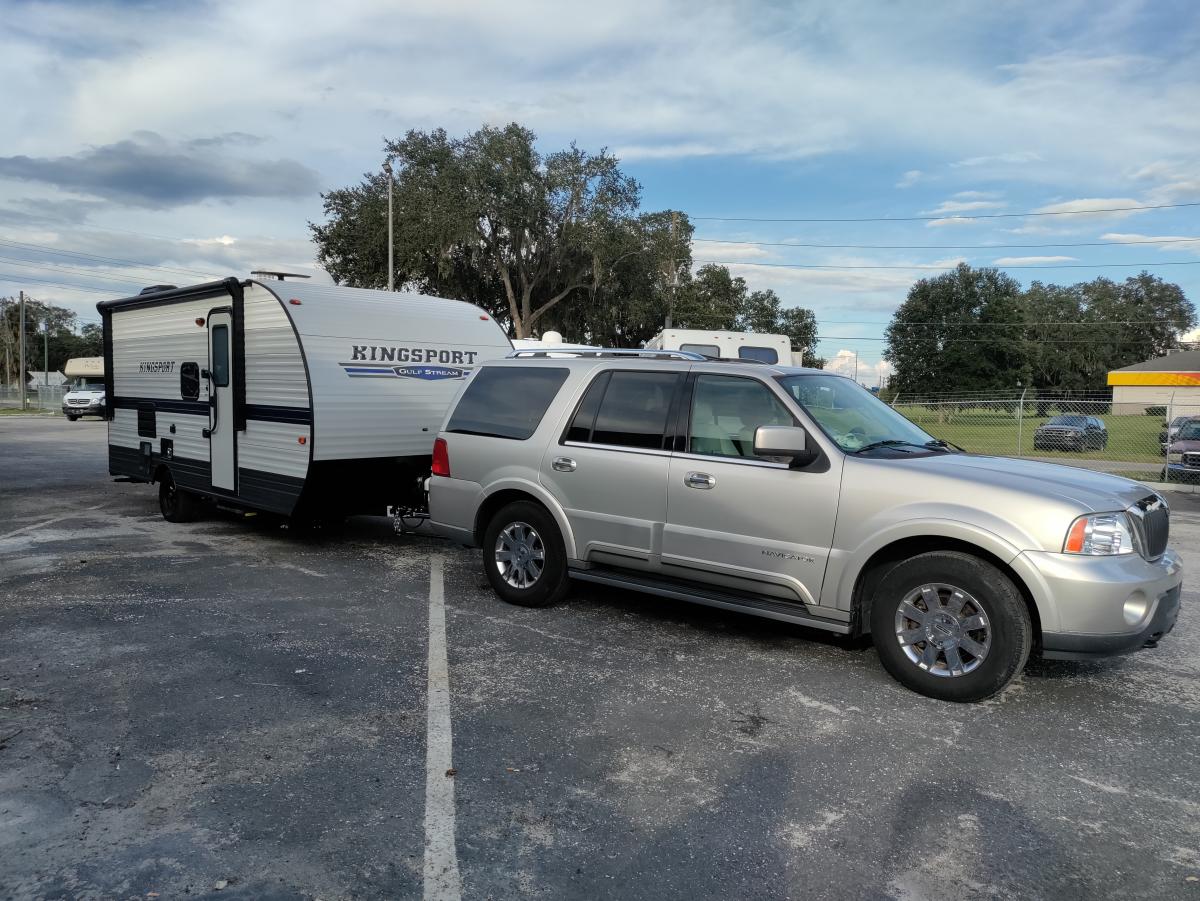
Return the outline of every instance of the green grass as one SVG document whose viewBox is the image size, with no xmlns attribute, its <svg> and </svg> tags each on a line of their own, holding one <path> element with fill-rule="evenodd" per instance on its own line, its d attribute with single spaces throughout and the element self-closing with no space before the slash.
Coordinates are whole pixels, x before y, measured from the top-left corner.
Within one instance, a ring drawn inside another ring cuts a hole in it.
<svg viewBox="0 0 1200 901">
<path fill-rule="evenodd" d="M 1018 446 L 1018 424 L 1015 412 L 1009 414 L 992 409 L 969 409 L 952 412 L 940 423 L 938 411 L 922 407 L 900 407 L 896 409 L 933 436 L 958 445 L 971 452 L 984 454 L 1032 456 L 1070 460 L 1088 459 L 1161 465 L 1163 460 L 1158 439 L 1163 419 L 1142 415 L 1100 416 L 1108 429 L 1109 441 L 1106 449 L 1088 449 L 1081 452 L 1038 449 L 1033 448 L 1033 431 L 1050 418 L 1026 415 L 1020 426 L 1020 440 Z"/>
<path fill-rule="evenodd" d="M 62 414 L 57 411 L 47 410 L 31 407 L 23 411 L 18 407 L 0 407 L 0 415 L 46 415 L 50 416 Z"/>
</svg>

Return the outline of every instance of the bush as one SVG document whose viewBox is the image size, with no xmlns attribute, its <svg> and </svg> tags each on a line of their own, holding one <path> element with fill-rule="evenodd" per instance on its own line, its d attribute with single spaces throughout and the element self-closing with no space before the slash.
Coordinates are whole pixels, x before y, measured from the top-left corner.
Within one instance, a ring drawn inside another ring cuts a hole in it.
<svg viewBox="0 0 1200 901">
<path fill-rule="evenodd" d="M 1150 406 L 1145 408 L 1145 415 L 1153 417 L 1165 417 L 1167 410 L 1166 405 L 1161 406 Z"/>
</svg>

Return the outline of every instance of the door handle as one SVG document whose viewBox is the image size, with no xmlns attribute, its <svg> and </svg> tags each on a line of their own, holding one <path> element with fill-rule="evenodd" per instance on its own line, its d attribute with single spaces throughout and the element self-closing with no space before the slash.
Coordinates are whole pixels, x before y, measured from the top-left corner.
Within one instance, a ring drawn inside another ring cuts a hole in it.
<svg viewBox="0 0 1200 901">
<path fill-rule="evenodd" d="M 552 465 L 553 469 L 563 472 L 571 472 L 576 470 L 577 464 L 575 460 L 567 457 L 560 457 L 553 460 Z"/>
<path fill-rule="evenodd" d="M 687 486 L 699 489 L 710 489 L 715 486 L 716 480 L 714 476 L 700 472 L 692 471 L 688 472 L 684 480 Z"/>
</svg>

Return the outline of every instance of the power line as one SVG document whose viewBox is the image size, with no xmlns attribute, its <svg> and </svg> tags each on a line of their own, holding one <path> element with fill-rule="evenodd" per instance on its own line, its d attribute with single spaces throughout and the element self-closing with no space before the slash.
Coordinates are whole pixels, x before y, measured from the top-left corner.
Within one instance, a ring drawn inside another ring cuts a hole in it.
<svg viewBox="0 0 1200 901">
<path fill-rule="evenodd" d="M 693 243 L 710 243 L 732 245 L 751 245 L 755 246 L 842 249 L 905 250 L 996 249 L 1039 249 L 1113 246 L 1154 245 L 1195 242 L 1200 244 L 1200 238 L 1166 238 L 1132 241 L 1025 244 L 967 244 L 915 245 L 846 244 L 784 242 L 771 242 L 740 240 L 726 240 L 710 238 L 692 238 Z"/>
<path fill-rule="evenodd" d="M 1099 338 L 1039 338 L 1028 342 L 1032 345 L 1053 344 L 1080 344 L 1105 345 L 1122 342 L 1120 338 L 1113 339 Z M 837 341 L 861 341 L 886 342 L 890 340 L 888 337 L 816 335 L 816 340 Z M 949 336 L 945 338 L 946 343 L 968 343 L 995 344 L 996 338 L 961 338 Z M 918 342 L 936 340 L 936 337 L 906 336 L 897 339 L 897 343 L 912 342 Z"/>
<path fill-rule="evenodd" d="M 16 275 L 9 273 L 0 273 L 0 278 L 16 283 L 31 282 L 88 293 L 111 295 L 120 295 L 124 292 L 77 285 L 51 281 L 33 277 L 22 274 Z"/>
<path fill-rule="evenodd" d="M 904 265 L 865 265 L 803 264 L 697 259 L 692 262 L 699 263 L 732 266 L 745 266 L 823 270 L 896 270 L 919 271 L 952 271 L 958 266 Z M 1119 263 L 1028 265 L 1001 266 L 996 268 L 1019 270 L 1094 269 L 1099 268 L 1149 268 L 1163 266 L 1177 266 L 1200 265 L 1200 260 L 1195 261 L 1169 261 L 1138 263 Z"/>
<path fill-rule="evenodd" d="M 50 269 L 56 271 L 61 271 L 90 278 L 100 278 L 107 281 L 119 282 L 137 286 L 145 286 L 145 279 L 131 279 L 122 275 L 98 274 L 89 270 L 48 261 L 30 261 L 22 258 L 0 255 L 0 259 L 19 266 L 41 269 Z"/>
<path fill-rule="evenodd" d="M 62 249 L 53 246 L 28 242 L 20 242 L 5 238 L 0 238 L 0 246 L 8 246 L 18 249 L 38 251 L 104 262 L 157 270 L 203 276 L 207 278 L 214 278 L 213 273 L 187 268 L 165 266 Z"/>
<path fill-rule="evenodd" d="M 1080 215 L 1090 215 L 1100 213 L 1124 212 L 1200 206 L 1200 201 L 1178 203 L 1075 210 L 1009 213 L 974 214 L 949 212 L 938 215 L 926 215 L 903 217 L 806 218 L 732 217 L 708 216 L 689 216 L 690 220 L 699 221 L 827 223 L 843 222 L 847 223 L 925 221 L 949 219 L 959 219 L 966 220 Z"/>
</svg>

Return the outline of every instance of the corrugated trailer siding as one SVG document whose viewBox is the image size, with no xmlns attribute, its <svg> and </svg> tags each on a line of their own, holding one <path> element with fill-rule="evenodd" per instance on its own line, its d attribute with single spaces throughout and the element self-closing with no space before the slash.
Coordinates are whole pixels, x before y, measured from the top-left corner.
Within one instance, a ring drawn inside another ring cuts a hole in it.
<svg viewBox="0 0 1200 901">
<path fill-rule="evenodd" d="M 293 328 L 277 297 L 258 284 L 246 288 L 244 306 L 246 394 L 248 409 L 246 430 L 238 435 L 238 469 L 278 474 L 300 479 L 306 478 L 312 437 L 311 411 L 308 416 L 309 423 L 262 421 L 256 415 L 280 416 L 280 411 L 263 408 L 287 408 L 292 419 L 304 418 L 301 411 L 309 411 L 310 405 L 308 385 L 303 357 Z"/>
<path fill-rule="evenodd" d="M 247 403 L 251 405 L 274 405 L 292 408 L 309 408 L 309 394 L 303 359 L 293 328 L 276 297 L 262 287 L 256 285 L 246 289 L 244 307 Z"/>
<path fill-rule="evenodd" d="M 195 323 L 197 319 L 206 319 L 209 310 L 223 303 L 218 297 L 165 306 L 113 311 L 111 318 L 113 341 L 113 379 L 116 404 L 132 399 L 180 401 L 180 364 L 193 361 L 201 368 L 208 367 L 208 329 Z M 154 452 L 158 452 L 163 438 L 173 440 L 175 457 L 205 463 L 209 462 L 209 442 L 201 434 L 208 425 L 208 415 L 156 410 L 156 439 L 139 437 L 136 409 L 116 406 L 109 428 L 109 445 L 137 449 L 143 441 L 152 440 Z M 168 372 L 142 372 L 142 363 L 174 362 Z M 208 385 L 201 381 L 199 403 L 208 404 Z"/>
<path fill-rule="evenodd" d="M 433 441 L 450 404 L 462 384 L 462 379 L 427 380 L 392 376 L 386 371 L 399 364 L 403 369 L 404 359 L 377 359 L 384 372 L 367 377 L 350 375 L 344 364 L 371 361 L 354 358 L 354 346 L 459 352 L 464 362 L 439 361 L 438 365 L 470 372 L 485 360 L 503 357 L 513 348 L 502 330 L 480 308 L 461 302 L 411 293 L 348 289 L 332 286 L 288 282 L 267 284 L 279 297 L 300 333 L 312 386 L 314 419 L 313 460 L 411 457 L 431 455 Z"/>
</svg>

